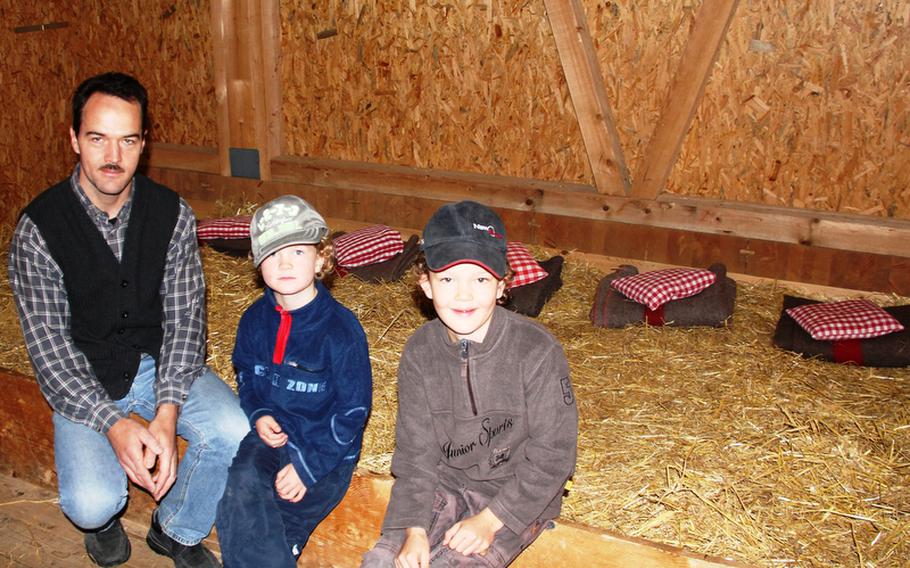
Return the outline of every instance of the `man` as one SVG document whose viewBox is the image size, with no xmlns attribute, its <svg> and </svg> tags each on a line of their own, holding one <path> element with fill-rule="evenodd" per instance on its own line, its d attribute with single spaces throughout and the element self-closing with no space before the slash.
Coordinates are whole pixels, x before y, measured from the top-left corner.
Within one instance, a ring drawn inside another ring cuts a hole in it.
<svg viewBox="0 0 910 568">
<path fill-rule="evenodd" d="M 87 553 L 99 566 L 115 566 L 128 561 L 131 546 L 119 520 L 127 499 L 127 478 L 149 492 L 158 502 L 146 541 L 154 551 L 172 558 L 176 567 L 221 566 L 200 541 L 210 532 L 232 457 L 249 427 L 233 391 L 205 366 L 205 289 L 195 233 L 195 218 L 189 206 L 175 193 L 136 173 L 147 131 L 147 92 L 135 78 L 119 73 L 107 73 L 86 79 L 73 94 L 70 140 L 79 161 L 70 177 L 43 192 L 24 209 L 9 247 L 9 274 L 28 351 L 40 388 L 53 410 L 56 464 L 61 509 L 83 531 Z M 178 435 L 188 440 L 188 448 L 179 465 L 175 442 Z M 148 421 L 147 426 L 130 416 L 134 413 Z"/>
</svg>

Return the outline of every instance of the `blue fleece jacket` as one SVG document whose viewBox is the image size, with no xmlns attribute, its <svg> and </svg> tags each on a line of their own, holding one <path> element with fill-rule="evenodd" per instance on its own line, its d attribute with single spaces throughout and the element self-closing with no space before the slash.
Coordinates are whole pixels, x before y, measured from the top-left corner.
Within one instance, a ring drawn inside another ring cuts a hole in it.
<svg viewBox="0 0 910 568">
<path fill-rule="evenodd" d="M 291 461 L 305 486 L 310 487 L 338 466 L 358 458 L 366 420 L 371 406 L 372 387 L 371 370 L 366 336 L 355 315 L 335 300 L 321 283 L 317 282 L 317 296 L 303 308 L 289 312 L 280 307 L 270 289 L 243 314 L 239 323 L 233 359 L 238 379 L 240 403 L 254 428 L 257 419 L 265 415 L 272 415 L 288 436 L 287 446 Z"/>
</svg>

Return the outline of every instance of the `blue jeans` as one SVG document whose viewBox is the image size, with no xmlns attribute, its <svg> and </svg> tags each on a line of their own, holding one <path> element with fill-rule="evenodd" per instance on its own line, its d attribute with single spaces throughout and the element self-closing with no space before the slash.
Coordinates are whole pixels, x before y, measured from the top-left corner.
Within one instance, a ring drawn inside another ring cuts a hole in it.
<svg viewBox="0 0 910 568">
<path fill-rule="evenodd" d="M 355 464 L 354 460 L 343 462 L 307 490 L 303 499 L 295 504 L 279 497 L 275 488 L 275 479 L 278 472 L 290 463 L 287 447 L 270 448 L 260 438 L 253 429 L 241 443 L 230 469 L 224 496 L 218 508 L 216 524 L 225 568 L 249 567 L 266 568 L 294 568 L 298 557 L 306 545 L 313 530 L 342 500 L 350 484 Z"/>
<path fill-rule="evenodd" d="M 196 544 L 210 533 L 217 505 L 222 495 L 229 466 L 239 443 L 249 430 L 249 424 L 234 392 L 208 368 L 192 384 L 188 398 L 180 410 L 176 434 L 188 441 L 188 448 L 179 463 L 176 481 L 158 505 L 158 518 L 164 532 L 178 542 L 188 545 Z M 125 507 L 128 495 L 127 476 L 119 463 L 106 435 L 54 413 L 55 441 L 55 457 L 61 508 L 68 518 L 82 530 L 102 528 Z M 129 393 L 115 403 L 126 413 L 135 413 L 149 421 L 154 417 L 156 407 L 154 387 L 156 376 L 155 359 L 144 355 Z"/>
</svg>

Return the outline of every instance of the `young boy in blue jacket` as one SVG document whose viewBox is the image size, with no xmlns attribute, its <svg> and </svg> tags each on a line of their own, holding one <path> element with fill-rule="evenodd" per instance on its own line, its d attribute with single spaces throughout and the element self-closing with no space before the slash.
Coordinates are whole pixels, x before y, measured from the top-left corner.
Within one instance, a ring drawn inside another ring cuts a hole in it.
<svg viewBox="0 0 910 568">
<path fill-rule="evenodd" d="M 364 427 L 371 404 L 372 386 L 367 340 L 363 330 L 353 313 L 333 299 L 319 279 L 333 268 L 332 249 L 325 220 L 305 201 L 295 196 L 281 196 L 257 210 L 251 222 L 252 257 L 266 285 L 265 294 L 244 313 L 239 323 L 233 359 L 238 379 L 240 402 L 254 429 L 241 443 L 228 475 L 227 485 L 217 513 L 216 524 L 225 567 L 293 567 L 312 531 L 340 501 L 348 488 L 361 447 Z"/>
</svg>

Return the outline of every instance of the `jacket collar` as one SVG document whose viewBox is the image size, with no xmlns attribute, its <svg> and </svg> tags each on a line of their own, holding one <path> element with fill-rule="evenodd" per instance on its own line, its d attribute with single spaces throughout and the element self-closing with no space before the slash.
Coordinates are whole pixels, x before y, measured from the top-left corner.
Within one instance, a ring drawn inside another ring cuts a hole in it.
<svg viewBox="0 0 910 568">
<path fill-rule="evenodd" d="M 472 357 L 481 356 L 495 349 L 498 343 L 502 341 L 511 319 L 515 317 L 513 313 L 497 304 L 494 309 L 486 336 L 482 342 L 469 341 Z M 450 348 L 446 350 L 457 356 L 460 356 L 460 341 L 451 341 L 446 327 L 438 317 L 432 321 L 433 331 L 438 340 Z"/>
<path fill-rule="evenodd" d="M 312 301 L 297 309 L 287 312 L 296 318 L 306 318 L 311 319 L 323 314 L 328 306 L 330 295 L 321 281 L 317 280 L 315 282 L 317 292 Z M 278 304 L 272 289 L 266 285 L 264 295 L 269 305 L 273 310 L 277 310 Z"/>
</svg>

